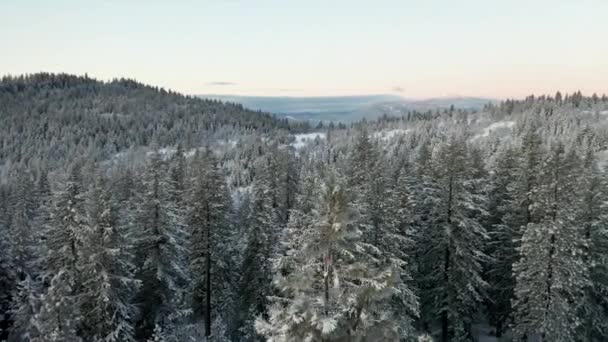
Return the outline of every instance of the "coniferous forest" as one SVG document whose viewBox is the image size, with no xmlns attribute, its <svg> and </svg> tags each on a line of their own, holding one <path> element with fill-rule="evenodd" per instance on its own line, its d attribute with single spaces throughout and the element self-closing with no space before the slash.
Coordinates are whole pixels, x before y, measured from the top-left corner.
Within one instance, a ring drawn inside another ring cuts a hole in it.
<svg viewBox="0 0 608 342">
<path fill-rule="evenodd" d="M 583 342 L 608 341 L 608 202 L 606 165 L 608 161 L 608 98 L 603 94 L 559 93 L 488 103 L 481 111 L 450 108 L 405 113 L 350 124 L 321 122 L 316 124 L 279 118 L 235 104 L 197 98 L 123 79 L 104 82 L 84 76 L 41 73 L 0 79 L 0 340 L 33 342 L 70 341 L 216 341 L 451 341 L 520 341 Z"/>
</svg>

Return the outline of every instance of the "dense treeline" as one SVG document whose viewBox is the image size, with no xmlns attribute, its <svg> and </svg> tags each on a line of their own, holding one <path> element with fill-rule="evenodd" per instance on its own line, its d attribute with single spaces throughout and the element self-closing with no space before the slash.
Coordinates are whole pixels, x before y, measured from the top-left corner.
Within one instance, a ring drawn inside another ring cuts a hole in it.
<svg viewBox="0 0 608 342">
<path fill-rule="evenodd" d="M 186 148 L 197 146 L 213 140 L 226 139 L 247 134 L 260 134 L 282 130 L 301 130 L 308 126 L 304 123 L 288 123 L 286 119 L 278 119 L 269 114 L 247 110 L 238 104 L 229 104 L 182 95 L 161 88 L 148 86 L 126 79 L 103 82 L 84 76 L 40 73 L 15 77 L 5 76 L 0 81 L 0 162 L 17 164 L 22 163 L 34 168 L 55 168 L 63 165 L 77 155 L 84 155 L 93 160 L 104 160 L 119 152 L 156 143 L 162 146 L 171 146 L 180 143 Z"/>
<path fill-rule="evenodd" d="M 507 341 L 534 338 L 544 341 L 602 341 L 608 339 L 608 243 L 605 164 L 608 123 L 608 100 L 574 94 L 502 102 L 475 113 L 451 109 L 356 124 L 349 128 L 330 125 L 304 146 L 294 144 L 281 125 L 267 129 L 264 139 L 249 137 L 230 143 L 223 137 L 185 148 L 177 141 L 157 140 L 149 152 L 143 152 L 141 164 L 67 155 L 68 169 L 33 168 L 26 163 L 10 164 L 9 181 L 0 186 L 0 313 L 2 338 L 11 341 L 424 341 L 472 341 L 484 330 Z"/>
</svg>

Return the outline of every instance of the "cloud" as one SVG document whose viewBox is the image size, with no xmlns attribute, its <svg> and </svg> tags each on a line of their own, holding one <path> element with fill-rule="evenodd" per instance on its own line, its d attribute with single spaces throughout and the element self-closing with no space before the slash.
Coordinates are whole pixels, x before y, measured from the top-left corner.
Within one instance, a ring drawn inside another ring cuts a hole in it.
<svg viewBox="0 0 608 342">
<path fill-rule="evenodd" d="M 281 92 L 292 92 L 303 91 L 303 89 L 299 89 L 287 88 L 279 88 L 281 89 L 277 89 Z"/>
<path fill-rule="evenodd" d="M 213 81 L 215 82 L 210 82 L 206 84 L 209 86 L 232 86 L 237 85 L 237 83 L 224 81 Z"/>
<path fill-rule="evenodd" d="M 397 92 L 401 93 L 404 92 L 404 88 L 403 88 L 400 86 L 393 86 L 392 89 L 393 92 Z"/>
</svg>

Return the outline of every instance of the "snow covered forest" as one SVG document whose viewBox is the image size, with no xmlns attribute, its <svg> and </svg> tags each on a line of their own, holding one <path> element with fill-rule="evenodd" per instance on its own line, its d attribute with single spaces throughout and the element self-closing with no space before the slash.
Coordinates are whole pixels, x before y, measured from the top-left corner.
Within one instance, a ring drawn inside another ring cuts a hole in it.
<svg viewBox="0 0 608 342">
<path fill-rule="evenodd" d="M 108 82 L 62 74 L 38 74 L 0 79 L 0 341 L 200 341 L 538 341 L 549 342 L 608 341 L 608 218 L 607 214 L 608 102 L 606 95 L 553 94 L 489 104 L 477 112 L 448 108 L 349 124 L 293 122 L 231 104 L 191 97 L 124 79 Z"/>
</svg>

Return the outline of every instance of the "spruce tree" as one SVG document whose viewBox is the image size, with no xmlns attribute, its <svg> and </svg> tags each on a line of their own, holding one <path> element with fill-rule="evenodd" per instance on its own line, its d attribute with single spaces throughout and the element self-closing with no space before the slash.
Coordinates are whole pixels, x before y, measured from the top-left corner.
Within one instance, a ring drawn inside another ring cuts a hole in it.
<svg viewBox="0 0 608 342">
<path fill-rule="evenodd" d="M 88 213 L 88 227 L 84 241 L 87 247 L 83 254 L 84 258 L 80 265 L 83 289 L 81 300 L 81 313 L 84 319 L 84 331 L 91 341 L 134 341 L 134 333 L 133 322 L 136 316 L 136 307 L 132 304 L 133 297 L 139 286 L 139 282 L 134 277 L 133 257 L 131 251 L 133 247 L 129 240 L 125 226 L 119 224 L 117 207 L 106 180 L 99 174 L 95 182 L 87 195 Z"/>
<path fill-rule="evenodd" d="M 585 301 L 581 308 L 581 316 L 582 322 L 580 332 L 588 341 L 608 339 L 608 232 L 607 228 L 608 220 L 606 209 L 606 179 L 604 173 L 599 169 L 594 151 L 588 147 L 585 152 L 580 180 L 581 206 L 580 216 L 577 220 L 584 227 L 585 252 L 584 261 L 589 273 L 589 283 L 585 290 Z"/>
<path fill-rule="evenodd" d="M 74 167 L 71 172 L 64 188 L 53 195 L 53 204 L 50 214 L 50 222 L 46 232 L 46 244 L 47 254 L 45 267 L 46 271 L 45 280 L 49 285 L 41 299 L 42 305 L 39 319 L 41 323 L 40 332 L 42 340 L 61 341 L 72 341 L 78 339 L 76 333 L 78 327 L 80 315 L 80 296 L 82 288 L 80 269 L 80 262 L 82 262 L 82 249 L 88 227 L 84 199 L 84 193 L 79 167 Z"/>
<path fill-rule="evenodd" d="M 13 207 L 12 220 L 10 227 L 10 241 L 11 254 L 18 280 L 23 280 L 28 276 L 32 277 L 34 270 L 32 269 L 35 252 L 34 247 L 35 239 L 33 230 L 39 227 L 33 227 L 36 209 L 35 185 L 31 175 L 24 170 L 18 175 L 12 196 Z"/>
<path fill-rule="evenodd" d="M 9 243 L 10 239 L 10 200 L 10 190 L 8 185 L 0 184 L 0 339 L 8 337 L 9 329 L 11 322 L 11 309 L 12 295 L 16 286 L 16 279 L 10 251 L 10 247 Z"/>
<path fill-rule="evenodd" d="M 180 212 L 171 197 L 170 184 L 165 165 L 157 151 L 149 155 L 149 160 L 143 175 L 141 190 L 137 198 L 138 204 L 135 215 L 138 239 L 137 243 L 139 264 L 137 277 L 141 282 L 141 290 L 138 295 L 138 300 L 142 315 L 139 324 L 139 334 L 146 337 L 151 335 L 156 324 L 168 325 L 171 315 L 180 308 L 188 275 L 184 261 L 187 250 L 186 245 L 187 235 Z"/>
<path fill-rule="evenodd" d="M 584 234 L 576 220 L 580 206 L 577 194 L 577 176 L 579 172 L 580 161 L 573 150 L 567 153 L 559 141 L 551 150 L 543 165 L 542 184 L 534 195 L 538 204 L 537 212 L 541 213 L 541 220 L 537 223 L 528 223 L 519 248 L 520 258 L 513 267 L 516 277 L 516 282 L 514 306 L 516 313 L 516 332 L 521 336 L 539 336 L 544 340 L 560 342 L 575 340 L 577 327 L 581 324 L 578 312 L 583 296 L 583 291 L 588 285 L 587 271 L 584 262 Z"/>
<path fill-rule="evenodd" d="M 488 211 L 488 218 L 486 222 L 489 238 L 485 252 L 491 257 L 484 265 L 486 279 L 489 285 L 488 290 L 488 297 L 486 302 L 490 324 L 495 327 L 496 337 L 501 337 L 503 333 L 508 327 L 512 318 L 512 311 L 511 302 L 514 296 L 515 280 L 512 267 L 517 258 L 517 243 L 520 238 L 520 228 L 512 218 L 518 214 L 514 213 L 520 209 L 513 193 L 513 188 L 518 180 L 516 171 L 518 160 L 514 149 L 509 147 L 499 152 L 494 170 L 489 180 L 490 184 Z"/>
<path fill-rule="evenodd" d="M 241 274 L 239 290 L 240 294 L 240 300 L 238 318 L 241 327 L 240 338 L 246 341 L 255 339 L 254 322 L 257 316 L 266 314 L 267 296 L 271 294 L 271 262 L 277 237 L 277 215 L 276 210 L 273 206 L 273 194 L 271 188 L 270 173 L 266 167 L 261 168 L 257 174 L 253 185 L 250 211 L 247 245 L 243 255 L 243 263 L 241 267 Z"/>
<path fill-rule="evenodd" d="M 415 297 L 407 288 L 400 286 L 400 274 L 395 264 L 386 264 L 377 248 L 362 241 L 362 233 L 356 221 L 358 215 L 352 208 L 344 188 L 335 175 L 330 175 L 320 191 L 320 197 L 311 213 L 312 217 L 305 226 L 299 227 L 299 234 L 286 234 L 285 238 L 298 240 L 283 242 L 292 247 L 277 263 L 274 283 L 280 294 L 272 298 L 267 320 L 259 319 L 256 324 L 257 331 L 271 341 L 323 341 L 327 340 L 338 341 L 394 340 L 411 332 L 410 322 L 402 323 L 391 309 L 390 301 L 393 296 L 404 295 L 410 299 L 409 306 L 399 308 L 415 314 L 417 307 Z"/>
<path fill-rule="evenodd" d="M 39 323 L 36 324 L 39 330 L 39 337 L 32 340 L 34 342 L 78 342 L 82 340 L 78 335 L 78 327 L 81 322 L 81 317 L 78 309 L 79 305 L 78 299 L 74 294 L 74 290 L 72 286 L 74 277 L 69 270 L 60 270 L 51 278 L 49 287 L 41 299 L 42 305 L 39 313 L 36 317 Z"/>
<path fill-rule="evenodd" d="M 213 334 L 212 327 L 213 317 L 217 317 L 221 313 L 229 312 L 231 308 L 232 292 L 232 273 L 230 255 L 234 252 L 231 248 L 230 217 L 230 201 L 223 175 L 218 167 L 218 163 L 211 150 L 207 148 L 201 155 L 196 155 L 192 173 L 193 177 L 191 184 L 189 222 L 191 233 L 189 250 L 190 266 L 190 271 L 192 275 L 191 290 L 191 306 L 195 316 L 204 318 L 206 336 Z"/>
<path fill-rule="evenodd" d="M 462 137 L 451 136 L 440 148 L 433 159 L 435 178 L 433 191 L 426 191 L 425 196 L 429 196 L 424 203 L 433 204 L 433 210 L 429 213 L 428 224 L 421 264 L 421 275 L 425 280 L 422 294 L 429 305 L 428 310 L 440 320 L 442 341 L 459 341 L 470 339 L 472 319 L 478 304 L 483 300 L 486 283 L 482 278 L 482 264 L 487 257 L 483 252 L 483 246 L 487 236 L 485 229 L 474 216 L 485 213 L 484 201 L 475 191 L 466 143 Z"/>
<path fill-rule="evenodd" d="M 33 178 L 27 171 L 22 171 L 17 178 L 13 194 L 13 211 L 10 238 L 10 248 L 17 285 L 15 291 L 12 295 L 11 314 L 13 322 L 9 338 L 17 340 L 30 341 L 37 336 L 35 324 L 35 315 L 39 309 L 39 297 L 41 293 L 40 274 L 40 267 L 37 263 L 43 256 L 45 249 L 40 245 L 42 241 L 38 237 L 42 228 L 36 225 L 36 191 Z"/>
</svg>

